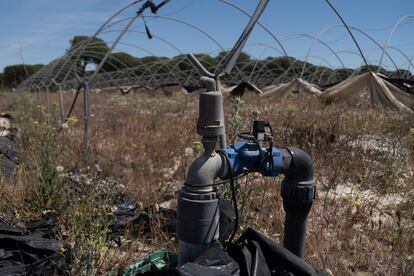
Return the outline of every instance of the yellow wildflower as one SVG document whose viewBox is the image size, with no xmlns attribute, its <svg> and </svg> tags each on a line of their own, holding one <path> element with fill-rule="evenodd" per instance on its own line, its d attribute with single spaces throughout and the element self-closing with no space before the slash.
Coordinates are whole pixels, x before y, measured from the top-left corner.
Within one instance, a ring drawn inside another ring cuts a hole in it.
<svg viewBox="0 0 414 276">
<path fill-rule="evenodd" d="M 67 119 L 67 123 L 70 125 L 76 124 L 78 121 L 78 119 L 74 116 L 72 116 Z"/>
</svg>

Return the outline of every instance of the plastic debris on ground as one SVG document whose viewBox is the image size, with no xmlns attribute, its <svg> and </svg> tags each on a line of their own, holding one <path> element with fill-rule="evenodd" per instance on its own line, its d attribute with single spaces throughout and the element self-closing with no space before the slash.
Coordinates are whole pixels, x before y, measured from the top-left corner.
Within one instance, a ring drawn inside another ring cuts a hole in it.
<svg viewBox="0 0 414 276">
<path fill-rule="evenodd" d="M 151 263 L 151 256 L 156 253 L 149 254 L 147 258 L 136 263 L 128 267 L 129 268 L 136 266 L 144 268 L 142 270 L 136 269 L 130 274 L 122 274 L 125 275 L 166 275 L 197 276 L 201 275 L 206 276 L 247 276 L 292 276 L 296 275 L 305 276 L 318 276 L 327 275 L 326 273 L 318 271 L 302 259 L 298 257 L 282 246 L 276 243 L 262 234 L 252 229 L 248 228 L 240 237 L 236 242 L 228 244 L 224 246 L 218 241 L 210 246 L 204 253 L 192 262 L 187 263 L 177 269 L 171 270 L 158 270 L 156 266 L 152 265 L 144 267 L 143 264 Z"/>
<path fill-rule="evenodd" d="M 145 209 L 141 209 L 133 199 L 129 195 L 123 194 L 118 201 L 112 208 L 112 217 L 109 223 L 109 228 L 111 231 L 111 239 L 120 245 L 121 243 L 121 239 L 127 229 L 136 229 L 140 232 L 147 233 L 151 231 L 151 225 L 157 224 L 162 231 L 172 234 L 175 233 L 176 225 L 176 213 L 174 210 L 165 208 L 157 208 L 153 209 L 149 208 Z"/>
<path fill-rule="evenodd" d="M 159 250 L 150 254 L 145 258 L 133 264 L 132 264 L 125 268 L 122 274 L 124 276 L 131 276 L 143 274 L 148 273 L 153 273 L 157 272 L 162 273 L 172 273 L 177 270 L 178 260 L 178 256 L 176 253 L 167 251 L 163 249 Z"/>
<path fill-rule="evenodd" d="M 70 270 L 71 256 L 65 244 L 61 240 L 60 233 L 57 226 L 44 220 L 36 220 L 25 223 L 25 229 L 8 224 L 4 221 L 0 220 L 0 275 L 67 275 Z"/>
<path fill-rule="evenodd" d="M 129 236 L 139 240 L 139 234 L 144 233 L 149 233 L 154 225 L 161 230 L 166 233 L 174 234 L 176 227 L 176 211 L 172 209 L 158 207 L 157 205 L 152 207 L 142 208 L 125 190 L 124 185 L 109 177 L 103 177 L 100 172 L 100 168 L 95 168 L 95 172 L 87 174 L 80 170 L 74 170 L 70 172 L 61 174 L 70 184 L 71 196 L 74 197 L 79 196 L 84 185 L 92 185 L 96 187 L 95 201 L 99 204 L 104 201 L 108 202 L 108 210 L 110 214 L 109 223 L 109 238 L 119 245 L 122 245 L 122 240 L 127 230 Z M 102 200 L 102 198 L 106 199 L 110 198 L 110 201 L 106 200 Z"/>
<path fill-rule="evenodd" d="M 0 177 L 4 178 L 7 183 L 12 183 L 13 179 L 13 173 L 15 169 L 19 163 L 19 151 L 16 143 L 17 129 L 11 127 L 12 117 L 6 114 L 2 114 L 0 117 Z"/>
<path fill-rule="evenodd" d="M 233 275 L 266 276 L 277 275 L 306 275 L 313 276 L 326 274 L 317 271 L 302 259 L 298 257 L 282 246 L 276 243 L 255 230 L 248 228 L 235 243 L 226 245 L 225 249 L 218 243 L 214 244 L 193 262 L 185 264 L 179 268 L 179 275 L 191 276 L 200 275 L 210 276 L 215 275 L 224 275 L 228 276 Z"/>
</svg>

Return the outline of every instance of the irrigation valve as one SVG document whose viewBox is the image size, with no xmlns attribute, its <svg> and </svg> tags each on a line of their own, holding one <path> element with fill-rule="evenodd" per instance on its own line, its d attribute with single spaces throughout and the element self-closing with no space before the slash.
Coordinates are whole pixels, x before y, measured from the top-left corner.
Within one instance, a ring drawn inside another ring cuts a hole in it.
<svg viewBox="0 0 414 276">
<path fill-rule="evenodd" d="M 261 173 L 264 176 L 278 176 L 281 172 L 283 168 L 283 157 L 279 149 L 272 146 L 273 134 L 270 132 L 266 132 L 266 127 L 270 126 L 266 121 L 256 121 L 253 122 L 253 131 L 250 133 L 244 133 L 238 136 L 244 139 L 244 141 L 239 141 L 223 150 L 225 152 L 230 161 L 233 177 L 236 177 L 244 173 L 257 172 Z M 264 142 L 269 142 L 269 145 L 266 149 L 262 146 Z M 228 178 L 229 174 L 225 177 Z"/>
<path fill-rule="evenodd" d="M 281 194 L 286 215 L 284 237 L 284 246 L 298 256 L 303 258 L 307 217 L 316 194 L 316 187 L 313 177 L 312 160 L 304 151 L 296 148 L 280 148 L 273 147 L 273 134 L 270 124 L 264 121 L 253 121 L 252 132 L 239 134 L 241 140 L 221 150 L 219 154 L 214 153 L 208 143 L 204 143 L 206 151 L 204 155 L 195 160 L 189 169 L 186 181 L 178 196 L 178 216 L 177 235 L 179 239 L 179 252 L 180 264 L 194 260 L 213 242 L 219 238 L 220 222 L 220 213 L 219 195 L 213 183 L 218 178 L 225 182 L 251 172 L 256 172 L 269 177 L 274 177 L 280 174 L 285 175 L 281 188 Z M 197 126 L 197 133 L 203 136 L 203 141 L 208 141 L 214 136 L 222 134 L 220 115 L 215 118 L 206 116 L 207 113 L 201 113 Z M 216 103 L 215 98 L 205 98 L 200 95 L 200 113 L 206 106 L 201 101 L 209 102 L 211 106 Z M 218 139 L 213 139 L 215 146 Z M 207 117 L 214 120 L 207 121 Z"/>
</svg>

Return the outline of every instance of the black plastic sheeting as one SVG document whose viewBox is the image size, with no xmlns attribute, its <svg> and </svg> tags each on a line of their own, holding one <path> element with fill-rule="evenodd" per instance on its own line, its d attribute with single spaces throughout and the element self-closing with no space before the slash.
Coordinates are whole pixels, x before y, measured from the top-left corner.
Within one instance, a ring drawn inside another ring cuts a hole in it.
<svg viewBox="0 0 414 276">
<path fill-rule="evenodd" d="M 201 275 L 206 276 L 220 275 L 225 276 L 241 275 L 256 276 L 287 275 L 302 275 L 307 276 L 326 275 L 326 274 L 315 270 L 312 266 L 283 247 L 256 231 L 249 228 L 243 234 L 235 243 L 227 245 L 225 250 L 219 242 L 214 244 L 192 263 L 188 263 L 179 268 L 178 275 L 189 276 Z"/>
<path fill-rule="evenodd" d="M 97 191 L 94 197 L 95 204 L 99 204 L 103 201 L 108 201 L 109 196 L 110 211 L 108 210 L 109 217 L 108 226 L 109 229 L 108 238 L 121 246 L 123 238 L 127 231 L 130 238 L 139 239 L 141 233 L 148 233 L 156 227 L 168 233 L 175 233 L 176 223 L 176 212 L 170 209 L 153 207 L 141 208 L 137 203 L 132 196 L 128 194 L 123 186 L 115 180 L 109 177 L 102 177 L 100 169 L 95 172 L 85 172 L 76 167 L 64 175 L 69 186 L 70 194 L 71 197 L 77 197 L 81 196 L 82 190 L 81 186 L 87 182 L 92 183 L 97 187 Z"/>
<path fill-rule="evenodd" d="M 62 241 L 61 233 L 56 225 L 44 220 L 38 220 L 27 222 L 23 228 L 15 227 L 0 219 L 0 276 L 7 275 L 69 275 L 70 269 L 70 265 L 73 261 L 73 257 L 68 248 Z M 147 209 L 140 209 L 131 197 L 124 193 L 113 209 L 113 216 L 109 224 L 111 238 L 121 245 L 121 237 L 125 234 L 125 230 L 135 227 L 139 228 L 139 233 L 145 232 L 150 232 L 155 225 L 165 232 L 175 233 L 176 213 L 173 209 L 159 208 L 157 210 Z"/>
<path fill-rule="evenodd" d="M 214 244 L 192 263 L 188 263 L 183 266 L 179 269 L 179 275 L 187 276 L 196 275 L 239 275 L 240 268 L 238 263 L 229 256 L 227 252 L 225 252 L 220 242 Z"/>
<path fill-rule="evenodd" d="M 138 207 L 135 201 L 127 194 L 123 194 L 117 203 L 113 208 L 112 213 L 113 216 L 109 222 L 110 238 L 120 245 L 121 245 L 121 239 L 127 229 L 135 228 L 141 233 L 147 233 L 151 231 L 151 227 L 156 224 L 161 230 L 170 234 L 175 233 L 176 225 L 176 211 L 165 208 L 159 208 L 155 210 L 148 208 L 144 210 Z"/>
<path fill-rule="evenodd" d="M 44 220 L 39 220 L 27 222 L 24 229 L 10 225 L 0 219 L 0 275 L 67 275 L 70 268 L 69 266 L 72 259 L 70 253 L 63 254 L 67 247 L 61 240 L 60 233 L 57 226 Z"/>
<path fill-rule="evenodd" d="M 183 276 L 274 276 L 318 276 L 327 275 L 326 273 L 318 271 L 302 259 L 298 257 L 282 246 L 276 243 L 255 230 L 248 228 L 235 243 L 231 243 L 224 246 L 218 241 L 210 246 L 206 251 L 193 262 L 185 264 L 174 271 L 170 270 L 149 272 L 139 275 L 148 275 L 159 276 L 163 275 L 168 276 L 178 275 Z"/>
</svg>

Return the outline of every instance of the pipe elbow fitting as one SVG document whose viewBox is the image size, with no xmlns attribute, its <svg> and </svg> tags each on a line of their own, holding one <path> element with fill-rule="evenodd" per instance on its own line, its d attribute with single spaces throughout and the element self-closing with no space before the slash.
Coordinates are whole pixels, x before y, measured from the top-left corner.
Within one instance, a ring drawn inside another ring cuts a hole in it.
<svg viewBox="0 0 414 276">
<path fill-rule="evenodd" d="M 193 162 L 188 171 L 185 185 L 194 186 L 199 186 L 200 188 L 210 186 L 214 183 L 214 181 L 217 177 L 221 177 L 225 174 L 226 168 L 225 163 L 223 159 L 219 154 L 214 153 L 211 155 L 203 155 L 198 158 Z"/>
<path fill-rule="evenodd" d="M 313 175 L 313 163 L 309 155 L 303 150 L 296 148 L 287 148 L 283 153 L 284 159 L 283 161 L 284 165 L 283 174 L 286 176 L 282 182 L 281 191 L 281 195 L 285 201 L 294 202 L 313 202 L 316 196 L 316 187 Z"/>
<path fill-rule="evenodd" d="M 285 166 L 283 172 L 285 176 L 284 182 L 299 184 L 308 185 L 314 185 L 313 174 L 313 163 L 310 157 L 306 152 L 301 149 L 295 148 L 285 148 L 286 152 L 288 152 L 284 154 L 288 162 L 284 162 Z M 288 156 L 285 155 L 288 154 Z"/>
</svg>

